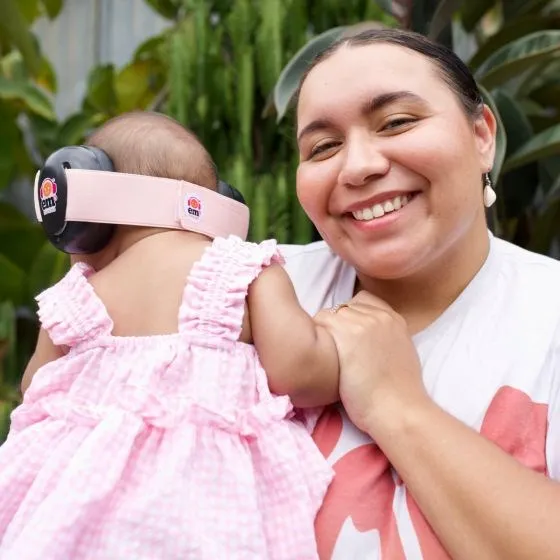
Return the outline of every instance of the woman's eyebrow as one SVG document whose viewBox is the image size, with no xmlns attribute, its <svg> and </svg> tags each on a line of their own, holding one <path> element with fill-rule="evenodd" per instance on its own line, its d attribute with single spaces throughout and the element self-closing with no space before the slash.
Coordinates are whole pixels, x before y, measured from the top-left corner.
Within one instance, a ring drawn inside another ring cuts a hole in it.
<svg viewBox="0 0 560 560">
<path fill-rule="evenodd" d="M 313 121 L 307 125 L 299 132 L 297 140 L 298 144 L 304 136 L 320 130 L 322 130 L 333 127 L 333 123 L 327 119 L 318 119 Z"/>
<path fill-rule="evenodd" d="M 379 110 L 386 106 L 399 101 L 406 101 L 415 103 L 426 107 L 427 103 L 423 98 L 416 94 L 409 91 L 402 90 L 393 92 L 376 95 L 363 105 L 361 110 L 362 114 L 367 115 Z M 300 143 L 303 137 L 314 132 L 330 128 L 333 128 L 334 124 L 328 119 L 317 119 L 305 126 L 299 133 L 296 141 Z"/>
<path fill-rule="evenodd" d="M 363 115 L 368 115 L 390 104 L 400 101 L 407 101 L 422 105 L 427 107 L 427 103 L 423 98 L 416 94 L 409 91 L 401 90 L 403 91 L 398 91 L 380 94 L 373 97 L 368 102 L 364 104 L 361 111 Z"/>
</svg>

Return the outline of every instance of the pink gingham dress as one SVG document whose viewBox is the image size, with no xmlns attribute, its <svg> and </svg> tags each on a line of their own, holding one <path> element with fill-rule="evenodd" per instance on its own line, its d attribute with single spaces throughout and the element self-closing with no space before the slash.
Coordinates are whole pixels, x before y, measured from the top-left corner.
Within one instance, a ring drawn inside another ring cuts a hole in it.
<svg viewBox="0 0 560 560">
<path fill-rule="evenodd" d="M 56 344 L 70 347 L 67 356 L 43 366 L 36 374 L 22 404 L 13 412 L 11 433 L 0 451 L 0 560 L 296 560 L 317 559 L 313 522 L 333 474 L 303 425 L 292 418 L 289 398 L 271 395 L 254 346 L 238 342 L 248 286 L 264 267 L 280 259 L 274 241 L 250 244 L 233 237 L 215 240 L 191 271 L 180 308 L 177 334 L 143 337 L 114 337 L 111 317 L 86 278 L 93 270 L 77 263 L 61 281 L 38 296 L 40 320 Z"/>
</svg>

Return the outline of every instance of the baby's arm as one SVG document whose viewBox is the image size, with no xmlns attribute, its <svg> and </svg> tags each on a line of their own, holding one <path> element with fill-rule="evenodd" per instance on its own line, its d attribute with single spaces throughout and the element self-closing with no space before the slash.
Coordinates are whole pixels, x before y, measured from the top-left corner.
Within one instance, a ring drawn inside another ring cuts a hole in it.
<svg viewBox="0 0 560 560">
<path fill-rule="evenodd" d="M 288 394 L 296 407 L 310 407 L 326 405 L 338 401 L 339 365 L 338 356 L 333 338 L 326 329 L 316 324 L 313 320 L 300 306 L 292 284 L 287 274 L 280 265 L 274 264 L 263 271 L 250 287 L 248 301 L 250 321 L 253 340 L 263 366 L 267 374 L 271 391 L 279 395 Z"/>
<path fill-rule="evenodd" d="M 39 332 L 36 348 L 27 366 L 22 379 L 21 386 L 22 395 L 24 394 L 31 382 L 33 377 L 38 369 L 48 363 L 62 357 L 65 353 L 62 347 L 54 345 L 47 332 L 43 328 Z"/>
</svg>

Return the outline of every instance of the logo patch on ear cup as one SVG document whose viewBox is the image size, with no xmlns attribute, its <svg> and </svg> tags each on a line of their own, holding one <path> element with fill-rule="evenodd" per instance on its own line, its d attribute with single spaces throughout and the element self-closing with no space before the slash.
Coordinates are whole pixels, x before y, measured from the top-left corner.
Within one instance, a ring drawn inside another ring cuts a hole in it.
<svg viewBox="0 0 560 560">
<path fill-rule="evenodd" d="M 55 179 L 46 177 L 42 182 L 39 189 L 40 203 L 43 215 L 47 215 L 56 212 L 56 204 L 58 200 L 57 191 L 57 185 Z"/>
<path fill-rule="evenodd" d="M 190 218 L 195 221 L 199 221 L 202 216 L 203 207 L 202 206 L 202 201 L 197 197 L 193 195 L 187 195 L 185 198 L 185 214 Z"/>
</svg>

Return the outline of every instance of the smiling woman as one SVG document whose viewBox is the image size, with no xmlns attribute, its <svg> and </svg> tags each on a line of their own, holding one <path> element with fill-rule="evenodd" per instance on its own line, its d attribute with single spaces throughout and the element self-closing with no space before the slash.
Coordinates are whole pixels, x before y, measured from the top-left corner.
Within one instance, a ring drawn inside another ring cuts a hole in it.
<svg viewBox="0 0 560 560">
<path fill-rule="evenodd" d="M 340 256 L 355 263 L 358 269 L 373 278 L 396 279 L 427 271 L 426 267 L 437 267 L 442 258 L 449 264 L 460 266 L 464 261 L 462 248 L 467 245 L 480 247 L 478 254 L 473 256 L 481 264 L 488 242 L 482 198 L 482 175 L 490 170 L 494 154 L 495 121 L 491 112 L 480 103 L 480 94 L 471 94 L 473 103 L 478 100 L 477 109 L 467 108 L 441 76 L 441 70 L 425 55 L 395 44 L 381 43 L 361 45 L 356 38 L 353 43 L 328 53 L 307 75 L 300 92 L 298 110 L 298 142 L 301 160 L 298 172 L 298 193 L 302 204 L 325 239 Z M 398 198 L 402 204 L 398 212 L 385 212 L 384 205 Z"/>
<path fill-rule="evenodd" d="M 560 262 L 522 250 L 489 234 L 484 209 L 495 199 L 487 178 L 494 161 L 496 122 L 467 68 L 452 52 L 418 35 L 403 30 L 373 30 L 337 42 L 312 64 L 300 86 L 297 109 L 297 137 L 300 159 L 297 177 L 298 198 L 325 241 L 302 248 L 286 247 L 287 268 L 309 313 L 333 305 L 336 313 L 321 313 L 316 318 L 331 330 L 339 349 L 341 406 L 327 408 L 315 428 L 315 440 L 337 473 L 315 525 L 321 560 L 356 558 L 552 559 L 560 557 L 560 539 L 556 522 L 560 513 Z"/>
</svg>

